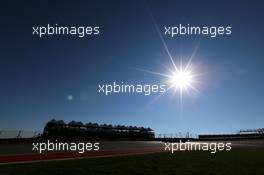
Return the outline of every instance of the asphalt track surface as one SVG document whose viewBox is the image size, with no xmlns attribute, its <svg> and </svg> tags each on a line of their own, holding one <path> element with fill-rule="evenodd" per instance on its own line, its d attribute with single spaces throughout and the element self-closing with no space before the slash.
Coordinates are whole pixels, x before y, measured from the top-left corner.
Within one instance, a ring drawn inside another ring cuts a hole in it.
<svg viewBox="0 0 264 175">
<path fill-rule="evenodd" d="M 164 149 L 164 143 L 160 142 L 152 141 L 115 141 L 111 142 L 100 142 L 100 151 L 91 151 L 83 153 L 73 152 L 46 152 L 42 154 L 37 153 L 32 151 L 32 143 L 6 143 L 0 145 L 0 164 L 21 163 L 26 163 L 44 161 L 64 160 L 71 159 L 91 158 L 102 157 L 124 156 L 128 155 L 132 155 L 152 153 L 162 152 Z"/>
<path fill-rule="evenodd" d="M 51 152 L 40 154 L 32 151 L 32 144 L 28 143 L 4 143 L 0 144 L 0 164 L 21 163 L 26 163 L 44 161 L 51 161 L 60 160 L 75 159 L 90 158 L 105 157 L 122 156 L 153 153 L 164 152 L 164 142 L 152 141 L 110 141 L 108 142 L 100 142 L 100 151 L 92 151 L 83 153 L 71 152 Z M 259 140 L 247 140 L 217 141 L 220 142 L 232 142 L 232 148 L 253 148 L 260 147 L 264 148 L 264 138 Z"/>
</svg>

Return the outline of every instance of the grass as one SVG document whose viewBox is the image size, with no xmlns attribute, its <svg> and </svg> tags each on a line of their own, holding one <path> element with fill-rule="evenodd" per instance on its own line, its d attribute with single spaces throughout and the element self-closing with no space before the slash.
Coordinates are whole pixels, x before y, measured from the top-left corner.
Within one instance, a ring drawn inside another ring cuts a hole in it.
<svg viewBox="0 0 264 175">
<path fill-rule="evenodd" d="M 149 175 L 171 175 L 175 174 L 182 175 L 191 175 L 195 174 L 202 175 L 257 175 L 264 174 L 264 149 L 240 149 L 238 150 L 233 150 L 229 152 L 219 152 L 215 154 L 212 154 L 208 152 L 178 152 L 173 154 L 167 153 L 159 153 L 142 155 L 118 157 L 100 158 L 86 159 L 43 162 L 36 163 L 20 164 L 0 165 L 0 174 L 7 175 L 15 174 L 20 175 L 48 175 L 52 174 L 61 175 L 100 175 L 104 174 L 111 175 L 140 174 Z"/>
</svg>

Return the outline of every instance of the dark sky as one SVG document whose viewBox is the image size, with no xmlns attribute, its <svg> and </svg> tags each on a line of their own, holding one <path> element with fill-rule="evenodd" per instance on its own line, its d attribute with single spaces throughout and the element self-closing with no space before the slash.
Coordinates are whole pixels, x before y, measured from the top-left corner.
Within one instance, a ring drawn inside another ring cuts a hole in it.
<svg viewBox="0 0 264 175">
<path fill-rule="evenodd" d="M 193 133 L 234 132 L 239 129 L 264 127 L 264 71 L 263 50 L 264 36 L 263 29 L 264 3 L 260 1 L 183 1 L 138 1 L 119 1 L 115 0 L 105 1 L 74 1 L 70 2 L 62 1 L 20 1 L 2 2 L 0 9 L 1 18 L 0 46 L 1 50 L 0 79 L 0 129 L 42 130 L 45 123 L 52 118 L 62 119 L 67 122 L 72 120 L 103 123 L 148 126 L 155 129 L 157 133 L 171 133 L 189 131 Z M 199 88 L 199 95 L 184 95 L 182 106 L 177 95 L 173 95 L 169 92 L 151 104 L 156 95 L 145 96 L 141 94 L 118 94 L 107 96 L 98 93 L 97 85 L 115 82 L 135 83 L 153 83 L 161 81 L 160 77 L 136 70 L 136 68 L 164 72 L 164 65 L 171 66 L 170 60 L 163 46 L 152 20 L 148 10 L 149 8 L 162 33 L 163 26 L 170 25 L 186 24 L 201 26 L 232 26 L 232 35 L 213 38 L 202 36 L 183 36 L 174 38 L 164 37 L 167 45 L 176 63 L 181 55 L 185 61 L 191 56 L 196 46 L 199 46 L 192 63 L 199 65 L 200 71 L 206 72 L 202 79 L 202 84 Z M 52 36 L 40 38 L 32 35 L 32 26 L 42 26 L 48 24 L 66 26 L 100 26 L 101 35 L 82 38 L 74 36 Z M 70 101 L 66 98 L 70 95 L 74 98 Z"/>
</svg>

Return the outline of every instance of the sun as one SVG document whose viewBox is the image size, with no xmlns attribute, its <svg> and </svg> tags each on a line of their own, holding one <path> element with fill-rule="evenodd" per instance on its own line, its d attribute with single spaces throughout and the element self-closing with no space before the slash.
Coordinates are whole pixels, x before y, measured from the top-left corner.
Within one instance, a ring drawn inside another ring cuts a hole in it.
<svg viewBox="0 0 264 175">
<path fill-rule="evenodd" d="M 177 90 L 178 89 L 182 91 L 182 90 L 186 90 L 190 87 L 192 86 L 193 80 L 193 76 L 191 72 L 192 71 L 188 71 L 180 69 L 181 70 L 177 70 L 170 75 L 169 82 L 169 84 Z"/>
<path fill-rule="evenodd" d="M 178 94 L 180 95 L 180 99 L 182 100 L 183 94 L 188 93 L 186 94 L 190 95 L 194 93 L 199 92 L 196 87 L 199 82 L 198 77 L 202 74 L 197 74 L 195 67 L 191 62 L 190 59 L 183 67 L 183 65 L 182 61 L 180 65 L 175 64 L 175 63 L 172 59 L 172 64 L 169 69 L 169 67 L 167 67 L 167 72 L 165 73 L 154 72 L 152 71 L 142 69 L 138 69 L 138 70 L 157 75 L 164 77 L 163 82 L 162 84 L 166 85 L 166 92 L 170 91 L 170 90 L 174 91 L 174 95 Z"/>
<path fill-rule="evenodd" d="M 199 83 L 199 76 L 202 74 L 197 74 L 196 69 L 195 70 L 196 67 L 190 60 L 183 66 L 182 60 L 180 64 L 181 65 L 176 65 L 172 60 L 173 69 L 168 68 L 168 71 L 170 71 L 166 74 L 164 74 L 166 78 L 165 82 L 167 85 L 167 91 L 170 90 L 174 91 L 174 95 L 178 94 L 180 99 L 180 103 L 182 104 L 184 94 L 187 94 L 188 96 L 196 94 L 200 92 L 196 88 Z"/>
<path fill-rule="evenodd" d="M 167 90 L 174 90 L 174 94 L 175 93 L 179 94 L 181 102 L 182 100 L 183 94 L 186 93 L 189 95 L 193 92 L 198 92 L 198 91 L 195 87 L 198 81 L 197 80 L 198 73 L 197 75 L 194 70 L 194 66 L 192 65 L 190 59 L 187 64 L 184 67 L 182 63 L 180 65 L 176 65 L 172 60 L 173 69 L 169 69 L 169 73 L 167 74 L 165 74 L 167 78 L 166 83 L 168 86 Z"/>
<path fill-rule="evenodd" d="M 180 64 L 176 64 L 172 58 L 171 59 L 171 63 L 172 63 L 169 67 L 165 66 L 167 71 L 164 73 L 156 72 L 148 70 L 142 69 L 136 69 L 138 70 L 163 77 L 161 81 L 162 85 L 165 85 L 165 91 L 156 97 L 154 101 L 155 101 L 166 93 L 166 92 L 171 91 L 173 96 L 176 95 L 179 97 L 181 105 L 183 102 L 183 96 L 186 95 L 190 96 L 195 95 L 195 96 L 200 93 L 197 87 L 201 84 L 200 80 L 202 73 L 198 73 L 197 70 L 198 66 L 192 63 L 192 58 L 191 58 L 186 62 L 184 64 L 181 58 Z"/>
</svg>

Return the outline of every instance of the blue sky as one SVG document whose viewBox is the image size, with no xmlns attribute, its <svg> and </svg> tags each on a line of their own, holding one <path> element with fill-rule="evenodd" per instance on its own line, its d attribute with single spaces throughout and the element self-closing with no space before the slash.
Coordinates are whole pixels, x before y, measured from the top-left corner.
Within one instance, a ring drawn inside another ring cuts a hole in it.
<svg viewBox="0 0 264 175">
<path fill-rule="evenodd" d="M 217 1 L 213 3 L 209 1 L 132 1 L 78 1 L 73 3 L 58 1 L 53 1 L 39 5 L 30 0 L 26 2 L 14 2 L 1 5 L 1 17 L 2 25 L 1 29 L 0 100 L 0 129 L 42 130 L 46 122 L 53 118 L 69 121 L 73 120 L 85 122 L 91 122 L 145 126 L 153 128 L 157 133 L 174 133 L 178 132 L 205 133 L 230 133 L 245 128 L 256 128 L 263 127 L 264 119 L 263 115 L 264 94 L 263 43 L 264 39 L 263 30 L 264 4 L 260 2 L 242 1 Z M 156 95 L 147 96 L 136 94 L 117 94 L 109 96 L 98 94 L 97 85 L 115 82 L 136 83 L 152 83 L 162 81 L 161 77 L 136 70 L 135 68 L 145 69 L 161 72 L 166 71 L 163 65 L 172 66 L 170 61 L 147 10 L 149 7 L 160 29 L 165 25 L 191 24 L 200 26 L 227 25 L 232 26 L 232 35 L 213 38 L 202 36 L 184 36 L 176 38 L 164 38 L 175 61 L 179 61 L 180 54 L 186 62 L 193 52 L 196 46 L 199 46 L 192 63 L 198 65 L 197 71 L 205 73 L 201 78 L 202 85 L 196 88 L 201 92 L 196 95 L 184 95 L 182 105 L 180 105 L 178 96 L 169 92 L 151 104 Z M 101 29 L 101 35 L 96 38 L 59 37 L 39 38 L 32 36 L 32 26 L 49 24 L 66 25 L 99 25 Z M 68 95 L 75 97 L 71 102 L 66 99 Z"/>
</svg>

